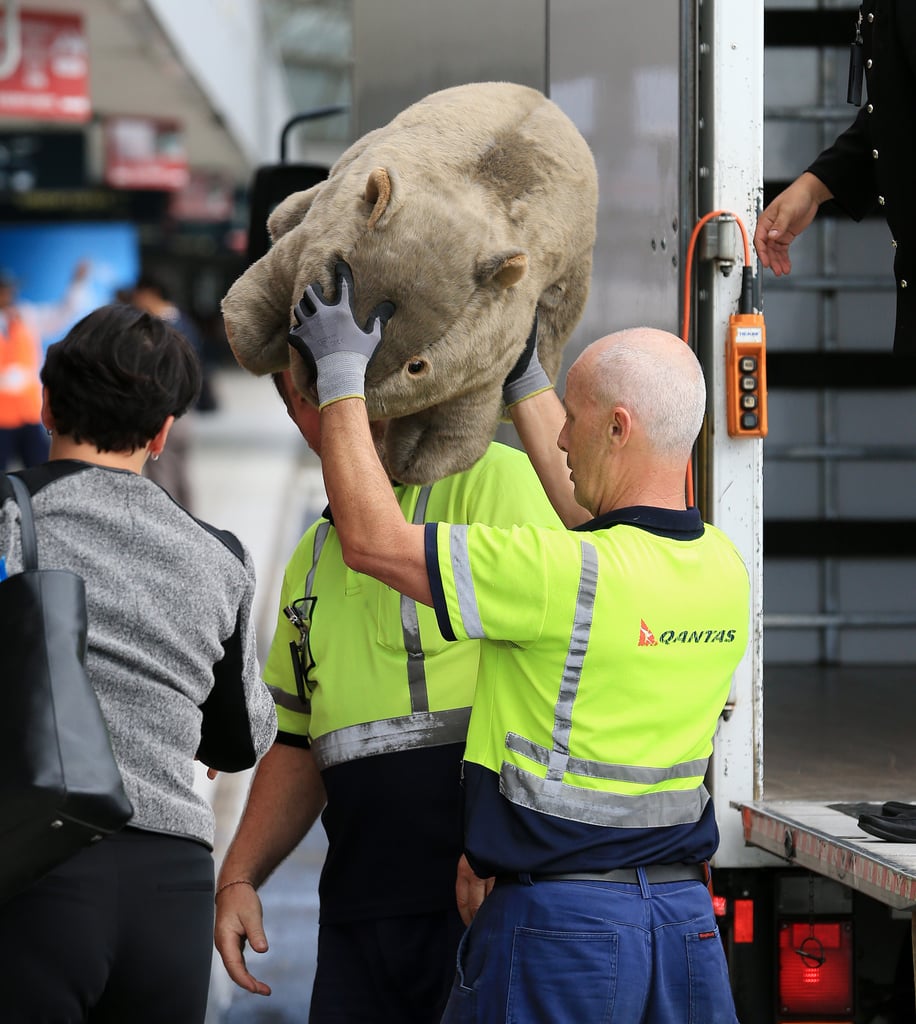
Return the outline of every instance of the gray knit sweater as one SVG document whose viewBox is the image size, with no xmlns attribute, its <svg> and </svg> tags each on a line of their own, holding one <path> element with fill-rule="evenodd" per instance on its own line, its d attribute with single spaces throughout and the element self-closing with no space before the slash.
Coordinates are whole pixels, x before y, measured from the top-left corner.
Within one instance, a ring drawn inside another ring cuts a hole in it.
<svg viewBox="0 0 916 1024">
<path fill-rule="evenodd" d="M 110 732 L 114 751 L 134 813 L 130 826 L 194 838 L 212 847 L 215 821 L 208 801 L 194 790 L 194 760 L 201 743 L 202 706 L 209 696 L 207 730 L 212 735 L 234 738 L 233 767 L 253 762 L 267 751 L 277 731 L 273 700 L 260 678 L 251 613 L 255 580 L 250 555 L 239 543 L 197 521 L 158 486 L 137 474 L 62 460 L 21 474 L 32 491 L 40 568 L 69 569 L 85 579 L 89 628 L 86 668 Z M 0 553 L 6 556 L 9 575 L 22 569 L 18 505 L 6 499 L 0 507 Z"/>
</svg>

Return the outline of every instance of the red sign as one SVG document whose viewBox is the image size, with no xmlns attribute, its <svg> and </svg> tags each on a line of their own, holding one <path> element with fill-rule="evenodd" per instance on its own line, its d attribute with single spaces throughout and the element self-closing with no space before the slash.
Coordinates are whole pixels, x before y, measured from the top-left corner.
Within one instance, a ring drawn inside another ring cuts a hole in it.
<svg viewBox="0 0 916 1024">
<path fill-rule="evenodd" d="M 15 36 L 8 40 L 5 35 L 5 16 L 0 17 L 0 39 L 3 54 L 19 51 L 19 60 L 13 71 L 0 81 L 0 116 L 19 116 L 42 121 L 86 122 L 90 118 L 88 42 L 83 27 L 83 18 L 78 14 L 56 14 L 33 11 L 21 11 L 16 18 Z"/>
<path fill-rule="evenodd" d="M 170 200 L 170 215 L 177 221 L 204 223 L 218 223 L 232 220 L 235 208 L 234 184 L 231 178 L 223 174 L 198 171 L 191 171 L 188 183 L 182 190 L 173 193 Z"/>
<path fill-rule="evenodd" d="M 104 126 L 105 142 L 105 182 L 114 188 L 174 191 L 184 188 L 189 180 L 188 160 L 181 125 L 176 122 L 143 117 L 118 116 L 106 119 Z"/>
</svg>

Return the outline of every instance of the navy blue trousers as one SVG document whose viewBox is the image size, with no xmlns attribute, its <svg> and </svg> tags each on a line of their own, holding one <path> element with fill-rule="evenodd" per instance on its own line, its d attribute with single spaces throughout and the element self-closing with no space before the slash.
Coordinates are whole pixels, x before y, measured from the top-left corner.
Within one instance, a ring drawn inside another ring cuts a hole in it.
<svg viewBox="0 0 916 1024">
<path fill-rule="evenodd" d="M 456 952 L 463 928 L 457 910 L 343 924 L 320 924 L 318 941 L 318 962 L 309 1015 L 309 1024 L 439 1024 L 454 977 Z"/>
<path fill-rule="evenodd" d="M 202 1024 L 205 1017 L 212 957 L 213 905 L 213 862 L 209 850 L 202 844 L 182 838 L 127 829 L 85 849 L 0 908 L 0 1019 L 6 1024 Z"/>
<path fill-rule="evenodd" d="M 13 459 L 17 458 L 23 467 L 27 468 L 47 461 L 49 450 L 49 443 L 47 433 L 41 423 L 27 424 L 17 428 L 0 428 L 0 471 L 6 471 Z"/>
<path fill-rule="evenodd" d="M 594 1022 L 605 1024 L 737 1024 L 726 963 L 707 888 L 699 881 L 647 884 L 643 876 L 641 885 L 581 880 L 499 883 L 485 901 L 462 940 L 458 960 L 458 974 L 441 1024 L 566 1024 Z"/>
</svg>

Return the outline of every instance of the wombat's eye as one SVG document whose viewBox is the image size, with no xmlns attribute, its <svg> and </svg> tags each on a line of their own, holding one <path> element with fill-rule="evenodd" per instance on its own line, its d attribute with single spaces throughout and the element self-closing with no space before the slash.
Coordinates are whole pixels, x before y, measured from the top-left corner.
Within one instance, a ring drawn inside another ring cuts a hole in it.
<svg viewBox="0 0 916 1024">
<path fill-rule="evenodd" d="M 407 362 L 406 367 L 408 373 L 414 376 L 418 376 L 427 372 L 429 368 L 427 362 L 422 359 L 413 359 Z"/>
</svg>

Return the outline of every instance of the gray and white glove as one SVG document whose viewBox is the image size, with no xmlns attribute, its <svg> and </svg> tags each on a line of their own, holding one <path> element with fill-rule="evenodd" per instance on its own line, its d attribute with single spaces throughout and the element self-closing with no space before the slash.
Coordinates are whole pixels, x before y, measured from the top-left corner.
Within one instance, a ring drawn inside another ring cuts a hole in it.
<svg viewBox="0 0 916 1024">
<path fill-rule="evenodd" d="M 377 306 L 370 314 L 364 329 L 356 323 L 353 308 L 353 281 L 351 269 L 346 262 L 338 261 L 335 267 L 337 300 L 333 303 L 326 302 L 321 284 L 315 282 L 306 288 L 301 300 L 294 309 L 297 325 L 290 330 L 288 342 L 314 369 L 320 409 L 338 400 L 354 397 L 365 398 L 365 376 L 368 363 L 381 340 L 382 330 L 394 311 L 394 304 L 386 301 Z"/>
<path fill-rule="evenodd" d="M 539 361 L 537 349 L 538 315 L 536 310 L 532 328 L 526 341 L 526 345 L 513 369 L 505 379 L 503 386 L 503 399 L 507 408 L 523 400 L 550 389 L 553 385 Z"/>
</svg>

